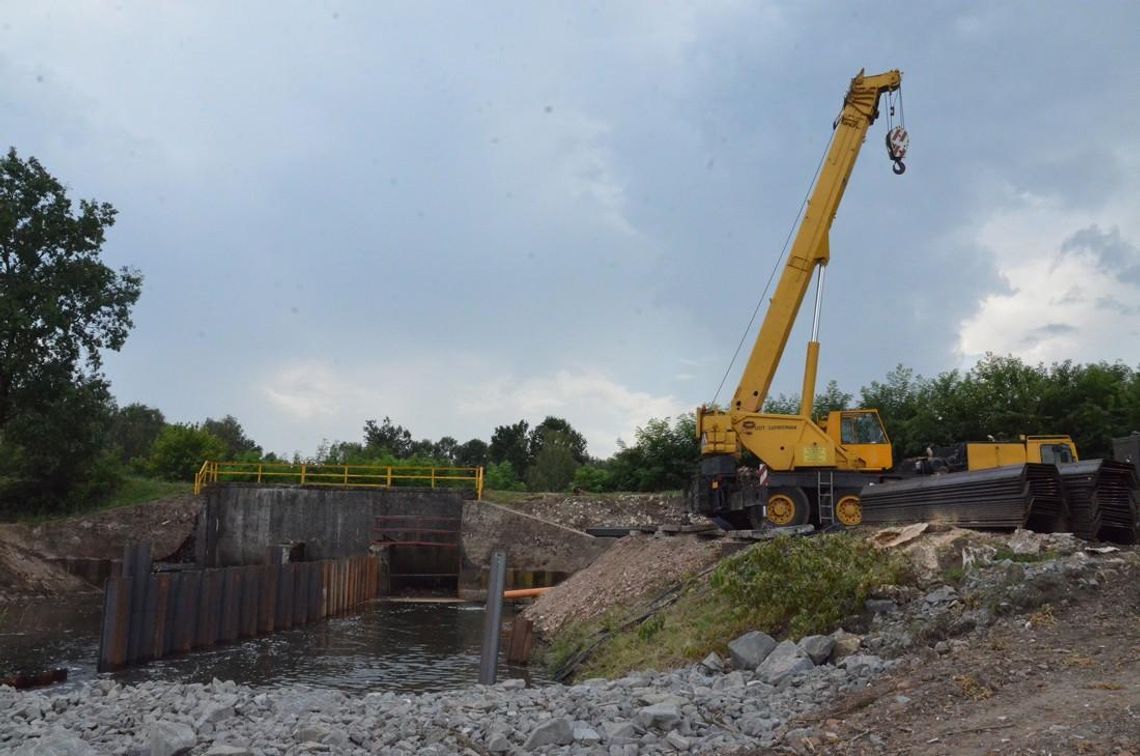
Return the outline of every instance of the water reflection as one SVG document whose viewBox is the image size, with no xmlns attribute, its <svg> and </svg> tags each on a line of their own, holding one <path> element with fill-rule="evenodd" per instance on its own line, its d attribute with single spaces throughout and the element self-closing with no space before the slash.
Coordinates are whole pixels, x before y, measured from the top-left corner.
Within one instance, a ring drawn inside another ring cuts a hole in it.
<svg viewBox="0 0 1140 756">
<path fill-rule="evenodd" d="M 484 611 L 480 605 L 378 602 L 365 607 L 360 614 L 331 620 L 261 638 L 158 661 L 109 675 L 95 673 L 101 607 L 97 600 L 40 601 L 9 607 L 0 629 L 0 677 L 10 671 L 68 667 L 70 685 L 106 675 L 127 683 L 154 680 L 207 683 L 216 677 L 250 685 L 296 683 L 361 692 L 381 690 L 428 691 L 466 686 L 476 682 Z M 500 663 L 499 678 L 527 676 L 527 670 Z"/>
</svg>

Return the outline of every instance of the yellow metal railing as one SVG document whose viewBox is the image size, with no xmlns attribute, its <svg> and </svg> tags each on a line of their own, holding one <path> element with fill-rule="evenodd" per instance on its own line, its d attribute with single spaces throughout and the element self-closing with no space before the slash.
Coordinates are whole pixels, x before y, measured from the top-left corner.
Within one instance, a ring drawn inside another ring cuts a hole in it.
<svg viewBox="0 0 1140 756">
<path fill-rule="evenodd" d="M 433 488 L 474 486 L 477 500 L 481 500 L 484 484 L 484 467 L 389 466 L 363 465 L 297 464 L 261 462 L 231 462 L 205 461 L 195 476 L 194 491 L 198 495 L 208 484 L 224 482 L 247 482 L 251 483 L 311 486 L 390 488 L 396 485 L 419 485 Z"/>
</svg>

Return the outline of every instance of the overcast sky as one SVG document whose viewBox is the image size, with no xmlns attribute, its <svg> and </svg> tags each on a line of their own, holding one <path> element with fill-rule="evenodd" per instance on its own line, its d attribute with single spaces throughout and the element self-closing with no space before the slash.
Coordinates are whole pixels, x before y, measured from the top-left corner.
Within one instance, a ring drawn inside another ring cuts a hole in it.
<svg viewBox="0 0 1140 756">
<path fill-rule="evenodd" d="M 1011 353 L 1032 361 L 1140 360 L 1140 9 L 1136 2 L 913 3 L 909 2 L 492 3 L 264 2 L 5 2 L 0 4 L 0 111 L 5 137 L 24 156 L 35 155 L 78 196 L 111 202 L 121 213 L 104 249 L 109 264 L 138 267 L 146 278 L 131 337 L 105 364 L 118 402 L 156 405 L 174 422 L 233 414 L 270 451 L 311 455 L 321 440 L 359 440 L 364 420 L 388 415 L 420 437 L 489 438 L 494 425 L 558 414 L 585 433 L 591 454 L 605 456 L 649 418 L 674 415 L 712 398 L 798 210 L 852 74 L 901 68 L 911 151 L 905 176 L 894 176 L 882 145 L 886 119 L 873 126 L 833 227 L 820 375 L 853 392 L 901 362 L 927 374 L 972 364 L 985 352 Z M 807 329 L 800 322 L 773 390 L 798 391 Z M 733 394 L 739 362 L 721 396 Z"/>
</svg>

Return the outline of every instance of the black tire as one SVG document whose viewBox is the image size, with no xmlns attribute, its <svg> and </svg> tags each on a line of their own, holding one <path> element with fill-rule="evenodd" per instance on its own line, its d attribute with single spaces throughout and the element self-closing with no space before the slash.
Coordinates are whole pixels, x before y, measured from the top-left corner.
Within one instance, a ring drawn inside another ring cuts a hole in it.
<svg viewBox="0 0 1140 756">
<path fill-rule="evenodd" d="M 807 494 L 801 487 L 780 487 L 771 489 L 769 493 L 768 518 L 770 524 L 780 527 L 789 527 L 807 524 L 811 520 L 812 508 Z"/>
</svg>

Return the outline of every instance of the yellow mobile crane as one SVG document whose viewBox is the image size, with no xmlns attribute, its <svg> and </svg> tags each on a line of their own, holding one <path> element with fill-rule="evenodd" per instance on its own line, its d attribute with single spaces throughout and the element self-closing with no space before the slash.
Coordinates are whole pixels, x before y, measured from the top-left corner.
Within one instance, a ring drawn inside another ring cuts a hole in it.
<svg viewBox="0 0 1140 756">
<path fill-rule="evenodd" d="M 825 421 L 814 423 L 812 414 L 819 350 L 818 333 L 826 266 L 830 258 L 829 231 L 870 124 L 878 118 L 880 98 L 900 90 L 901 72 L 894 70 L 869 76 L 862 71 L 852 79 L 828 151 L 737 390 L 727 410 L 702 405 L 696 412 L 696 428 L 701 450 L 700 473 L 695 485 L 696 510 L 729 527 L 759 527 L 765 517 L 778 527 L 806 523 L 856 525 L 862 520 L 859 493 L 862 486 L 893 467 L 891 446 L 876 409 L 830 412 Z M 762 408 L 800 307 L 814 275 L 816 279 L 815 306 L 798 415 L 763 414 Z M 887 147 L 897 175 L 902 173 L 908 137 L 901 123 L 887 134 Z M 739 466 L 743 450 L 753 453 L 763 463 L 758 469 Z"/>
</svg>

